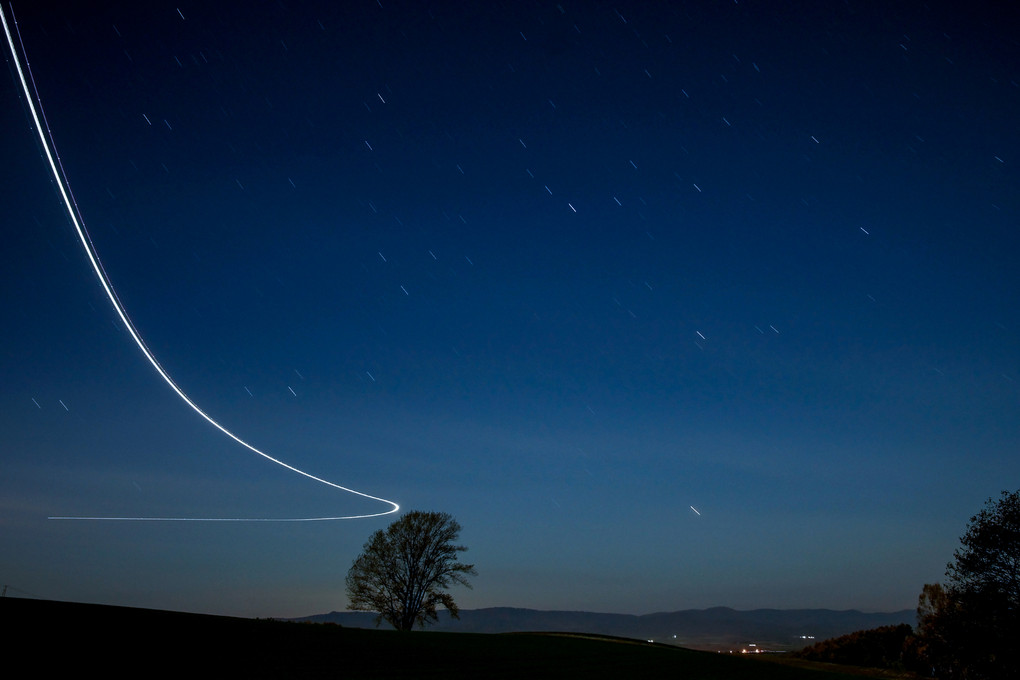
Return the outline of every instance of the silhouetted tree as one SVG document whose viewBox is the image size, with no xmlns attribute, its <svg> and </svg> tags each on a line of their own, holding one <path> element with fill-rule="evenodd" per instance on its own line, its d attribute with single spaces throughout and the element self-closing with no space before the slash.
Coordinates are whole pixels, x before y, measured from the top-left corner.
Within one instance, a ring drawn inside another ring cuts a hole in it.
<svg viewBox="0 0 1020 680">
<path fill-rule="evenodd" d="M 917 671 L 940 678 L 947 676 L 957 664 L 954 649 L 955 641 L 958 636 L 954 634 L 953 628 L 957 625 L 956 604 L 948 590 L 940 583 L 924 585 L 918 600 L 917 614 L 918 622 L 917 633 L 914 643 L 915 655 L 918 660 Z"/>
<path fill-rule="evenodd" d="M 462 527 L 447 513 L 411 511 L 385 529 L 375 532 L 364 546 L 363 551 L 355 560 L 346 577 L 346 587 L 350 609 L 377 612 L 376 626 L 384 619 L 399 630 L 411 630 L 415 625 L 422 627 L 437 620 L 437 607 L 442 605 L 457 619 L 459 610 L 451 595 L 444 591 L 452 585 L 459 584 L 471 587 L 465 576 L 476 574 L 474 566 L 458 562 L 458 553 L 465 551 L 465 547 L 455 544 Z"/>
<path fill-rule="evenodd" d="M 1017 642 L 1020 637 L 1020 492 L 1004 492 L 998 500 L 989 499 L 983 509 L 972 518 L 951 563 L 947 565 L 948 584 L 926 584 L 920 597 L 918 611 L 918 641 L 923 657 L 937 676 L 970 679 L 1020 678 L 1020 658 Z"/>
</svg>

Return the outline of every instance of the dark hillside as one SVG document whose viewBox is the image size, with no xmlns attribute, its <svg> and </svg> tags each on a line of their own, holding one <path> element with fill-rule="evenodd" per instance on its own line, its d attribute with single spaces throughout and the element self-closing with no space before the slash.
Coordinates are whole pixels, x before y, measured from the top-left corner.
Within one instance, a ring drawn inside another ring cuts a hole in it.
<svg viewBox="0 0 1020 680">
<path fill-rule="evenodd" d="M 0 598 L 0 614 L 5 624 L 7 648 L 11 658 L 23 654 L 32 659 L 28 675 L 78 675 L 96 671 L 106 677 L 184 676 L 188 677 L 305 678 L 499 678 L 616 679 L 632 677 L 719 680 L 761 679 L 830 680 L 852 676 L 760 663 L 748 659 L 641 643 L 539 634 L 493 635 L 427 632 L 403 633 L 342 628 L 334 625 L 255 620 L 129 608 L 9 598 Z"/>
</svg>

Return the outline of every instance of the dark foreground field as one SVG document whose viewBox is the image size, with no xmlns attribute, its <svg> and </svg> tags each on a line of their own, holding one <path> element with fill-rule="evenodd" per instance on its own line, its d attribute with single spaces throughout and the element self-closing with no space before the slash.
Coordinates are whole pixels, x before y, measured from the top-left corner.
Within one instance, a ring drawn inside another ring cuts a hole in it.
<svg viewBox="0 0 1020 680">
<path fill-rule="evenodd" d="M 777 679 L 830 680 L 859 677 L 672 647 L 562 635 L 539 634 L 401 633 L 392 631 L 348 629 L 332 625 L 294 623 L 0 597 L 0 609 L 9 659 L 30 658 L 28 675 L 97 672 L 106 677 L 144 677 L 186 672 L 187 677 L 342 678 L 501 678 L 614 679 L 631 678 L 712 679 Z"/>
</svg>

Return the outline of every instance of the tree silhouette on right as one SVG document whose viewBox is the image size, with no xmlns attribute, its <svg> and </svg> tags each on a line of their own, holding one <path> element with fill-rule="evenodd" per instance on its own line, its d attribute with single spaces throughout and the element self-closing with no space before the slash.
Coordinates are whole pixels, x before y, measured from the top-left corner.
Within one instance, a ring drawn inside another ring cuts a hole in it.
<svg viewBox="0 0 1020 680">
<path fill-rule="evenodd" d="M 972 517 L 951 562 L 946 567 L 947 584 L 926 584 L 918 601 L 918 639 L 921 656 L 938 677 L 971 680 L 994 680 L 1020 677 L 1020 531 L 1020 490 L 1013 492 L 1003 491 L 998 499 L 989 499 L 983 509 Z"/>
</svg>

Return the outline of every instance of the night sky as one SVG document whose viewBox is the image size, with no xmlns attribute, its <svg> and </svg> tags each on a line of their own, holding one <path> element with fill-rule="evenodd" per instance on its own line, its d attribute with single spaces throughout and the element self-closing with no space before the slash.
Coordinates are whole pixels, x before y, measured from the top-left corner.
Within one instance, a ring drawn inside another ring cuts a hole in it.
<svg viewBox="0 0 1020 680">
<path fill-rule="evenodd" d="M 186 393 L 224 425 L 264 451 L 313 474 L 413 509 L 451 512 L 478 573 L 473 589 L 453 591 L 461 607 L 510 606 L 642 613 L 712 606 L 886 610 L 914 607 L 923 583 L 940 580 L 968 520 L 991 495 L 1020 486 L 1020 52 L 1012 16 L 978 2 L 763 2 L 219 2 L 14 3 L 21 34 L 66 174 L 108 275 L 147 345 Z M 0 577 L 14 595 L 250 616 L 296 616 L 346 608 L 343 577 L 369 535 L 395 518 L 308 523 L 76 522 L 47 520 L 52 515 L 291 518 L 381 512 L 386 506 L 311 482 L 252 454 L 203 421 L 157 376 L 117 319 L 64 212 L 15 78 L 2 82 L 0 305 Z"/>
</svg>

